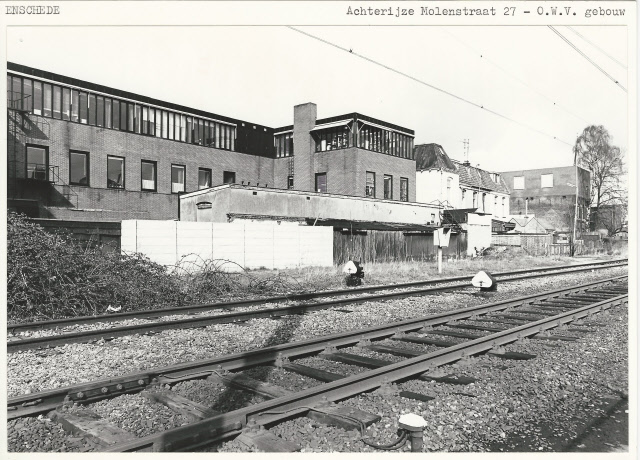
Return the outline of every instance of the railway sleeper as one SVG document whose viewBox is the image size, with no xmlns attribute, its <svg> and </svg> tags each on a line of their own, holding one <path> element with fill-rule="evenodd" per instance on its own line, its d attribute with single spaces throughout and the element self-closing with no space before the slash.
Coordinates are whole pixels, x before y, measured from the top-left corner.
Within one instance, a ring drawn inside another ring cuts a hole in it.
<svg viewBox="0 0 640 460">
<path fill-rule="evenodd" d="M 412 336 L 404 334 L 398 335 L 397 334 L 391 338 L 393 339 L 410 343 L 414 343 L 427 345 L 431 345 L 441 347 L 448 347 L 456 345 L 456 343 L 439 340 L 435 339 L 431 339 L 426 337 L 420 337 Z"/>
<path fill-rule="evenodd" d="M 337 353 L 321 353 L 319 356 L 323 359 L 341 363 L 373 369 L 393 364 L 395 362 L 375 358 L 371 358 L 349 353 L 335 352 Z"/>
<path fill-rule="evenodd" d="M 476 330 L 492 332 L 499 332 L 509 329 L 507 328 L 502 328 L 491 326 L 483 326 L 464 324 L 448 324 L 448 328 L 449 327 L 464 329 Z"/>
<path fill-rule="evenodd" d="M 321 424 L 338 427 L 348 431 L 359 430 L 363 427 L 367 427 L 381 420 L 381 416 L 364 411 L 357 408 L 325 401 L 309 409 L 305 416 Z M 238 437 L 236 441 L 248 447 L 253 447 L 266 452 L 295 452 L 301 450 L 298 445 L 284 440 L 275 435 L 256 423 L 254 419 L 251 419 Z M 422 395 L 424 400 L 427 396 Z"/>
<path fill-rule="evenodd" d="M 273 399 L 290 395 L 291 391 L 281 387 L 254 379 L 241 373 L 231 374 L 225 375 L 217 373 L 212 373 L 206 380 L 223 384 L 226 386 L 249 392 L 263 397 L 267 399 Z"/>
<path fill-rule="evenodd" d="M 475 319 L 472 321 L 479 322 L 489 322 L 503 324 L 520 325 L 525 324 L 529 321 L 522 321 L 496 318 L 488 316 L 489 317 L 484 317 L 484 319 Z"/>
<path fill-rule="evenodd" d="M 447 336 L 469 339 L 477 339 L 483 337 L 478 335 L 462 332 L 457 331 L 439 330 L 421 330 L 420 333 L 423 334 L 429 334 Z"/>
<path fill-rule="evenodd" d="M 522 321 L 523 323 L 521 324 L 524 324 L 542 319 L 541 315 L 535 316 L 528 315 L 526 316 L 521 316 L 509 314 L 499 314 L 495 317 L 500 318 L 518 320 Z"/>
<path fill-rule="evenodd" d="M 411 358 L 424 354 L 423 352 L 410 350 L 405 348 L 395 347 L 383 345 L 372 345 L 365 347 L 368 349 L 380 353 L 384 353 L 396 356 Z"/>
<path fill-rule="evenodd" d="M 572 308 L 563 307 L 555 305 L 547 305 L 542 303 L 544 302 L 541 302 L 541 304 L 533 306 L 537 309 L 547 311 L 556 312 L 560 313 L 571 309 Z"/>
<path fill-rule="evenodd" d="M 601 295 L 597 296 L 585 294 L 574 294 L 576 295 L 572 295 L 568 298 L 571 300 L 577 301 L 581 301 L 585 303 L 591 303 L 595 301 L 602 301 L 611 298 L 611 296 L 607 295 Z"/>
<path fill-rule="evenodd" d="M 221 414 L 199 403 L 190 400 L 170 391 L 158 390 L 142 390 L 141 395 L 150 401 L 162 404 L 169 408 L 174 412 L 183 416 L 191 422 L 202 420 L 202 419 L 219 415 Z"/>
<path fill-rule="evenodd" d="M 545 317 L 549 316 L 549 312 L 546 312 L 538 310 L 516 310 L 515 313 L 525 314 L 533 316 L 537 316 L 541 319 Z M 534 304 L 533 308 L 537 308 Z"/>
<path fill-rule="evenodd" d="M 425 381 L 434 381 L 438 383 L 442 383 L 460 385 L 467 385 L 473 383 L 477 381 L 475 378 L 466 376 L 458 376 L 454 374 L 436 373 L 422 373 L 418 378 Z"/>
<path fill-rule="evenodd" d="M 244 431 L 234 440 L 243 445 L 249 448 L 253 448 L 263 452 L 276 453 L 282 453 L 297 452 L 301 450 L 301 446 L 285 440 L 275 435 L 262 427 L 261 427 L 254 431 L 251 429 Z"/>
<path fill-rule="evenodd" d="M 534 354 L 515 352 L 502 352 L 490 351 L 486 353 L 489 356 L 491 356 L 506 360 L 527 360 L 534 359 L 538 356 Z"/>
<path fill-rule="evenodd" d="M 341 379 L 347 376 L 335 373 L 318 369 L 312 367 L 294 363 L 284 363 L 279 365 L 282 369 L 308 377 L 309 377 L 322 382 L 330 382 Z"/>
<path fill-rule="evenodd" d="M 49 412 L 48 416 L 51 420 L 60 424 L 66 432 L 74 435 L 83 437 L 103 447 L 113 446 L 120 443 L 136 439 L 135 435 L 116 426 L 106 421 L 94 412 L 87 410 L 82 410 L 71 413 L 61 408 Z"/>
</svg>

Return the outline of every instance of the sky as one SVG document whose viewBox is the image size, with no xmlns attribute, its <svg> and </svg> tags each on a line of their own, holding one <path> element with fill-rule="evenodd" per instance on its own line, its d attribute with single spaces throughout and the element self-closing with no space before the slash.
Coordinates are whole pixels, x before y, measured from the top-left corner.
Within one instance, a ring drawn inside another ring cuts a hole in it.
<svg viewBox="0 0 640 460">
<path fill-rule="evenodd" d="M 283 26 L 99 27 L 40 27 L 11 27 L 7 29 L 7 56 L 9 61 L 276 128 L 293 123 L 293 105 L 309 102 L 317 103 L 319 118 L 357 112 L 415 130 L 415 144 L 440 143 L 452 159 L 464 160 L 464 139 L 469 139 L 469 162 L 490 171 L 506 171 L 572 165 L 572 146 L 580 132 L 590 124 L 602 124 L 609 130 L 614 144 L 628 152 L 627 93 L 545 26 L 340 26 L 299 26 L 300 32 Z M 622 26 L 556 26 L 557 30 L 627 89 L 627 28 Z"/>
</svg>

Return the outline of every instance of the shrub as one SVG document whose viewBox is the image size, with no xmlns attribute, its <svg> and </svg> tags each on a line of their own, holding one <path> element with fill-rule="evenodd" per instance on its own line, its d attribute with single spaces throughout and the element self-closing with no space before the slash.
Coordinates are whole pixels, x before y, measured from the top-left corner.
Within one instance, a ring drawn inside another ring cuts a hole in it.
<svg viewBox="0 0 640 460">
<path fill-rule="evenodd" d="M 98 248 L 87 248 L 66 235 L 50 233 L 21 215 L 9 212 L 7 234 L 7 315 L 9 321 L 32 321 L 74 316 L 103 314 L 109 305 L 127 310 L 140 310 L 182 304 L 186 300 L 175 279 L 166 272 L 165 268 L 140 255 L 122 255 L 118 253 L 104 253 Z"/>
</svg>

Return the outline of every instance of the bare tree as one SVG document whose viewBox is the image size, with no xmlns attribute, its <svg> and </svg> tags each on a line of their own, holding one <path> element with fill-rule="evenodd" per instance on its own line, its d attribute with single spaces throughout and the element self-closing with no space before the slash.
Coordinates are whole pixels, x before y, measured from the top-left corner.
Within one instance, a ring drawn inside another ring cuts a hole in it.
<svg viewBox="0 0 640 460">
<path fill-rule="evenodd" d="M 603 228 L 607 230 L 609 236 L 613 236 L 625 230 L 627 226 L 627 215 L 628 203 L 626 198 L 621 198 L 620 203 L 619 204 L 607 205 L 601 207 L 598 216 L 598 228 Z"/>
<path fill-rule="evenodd" d="M 602 207 L 610 205 L 626 205 L 626 192 L 621 180 L 624 173 L 623 155 L 618 147 L 611 145 L 611 137 L 606 129 L 602 126 L 591 125 L 584 129 L 582 133 L 577 139 L 574 147 L 575 163 L 590 170 L 591 174 L 591 192 L 590 209 L 593 215 L 591 220 L 594 224 L 596 229 L 602 225 L 599 214 Z"/>
</svg>

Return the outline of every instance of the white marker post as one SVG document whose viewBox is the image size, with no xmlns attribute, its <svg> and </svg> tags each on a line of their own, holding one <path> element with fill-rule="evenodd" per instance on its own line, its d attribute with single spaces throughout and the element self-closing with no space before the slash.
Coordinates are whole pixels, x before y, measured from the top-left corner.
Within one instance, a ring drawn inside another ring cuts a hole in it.
<svg viewBox="0 0 640 460">
<path fill-rule="evenodd" d="M 450 229 L 446 228 L 438 228 L 434 233 L 434 244 L 437 248 L 437 261 L 438 273 L 441 274 L 443 270 L 442 269 L 442 265 L 443 247 L 448 247 L 451 233 Z"/>
</svg>

